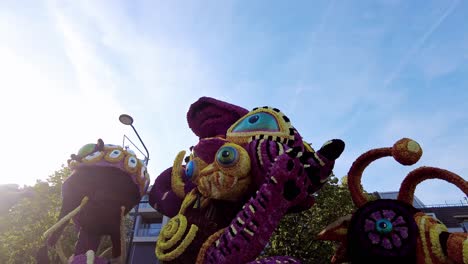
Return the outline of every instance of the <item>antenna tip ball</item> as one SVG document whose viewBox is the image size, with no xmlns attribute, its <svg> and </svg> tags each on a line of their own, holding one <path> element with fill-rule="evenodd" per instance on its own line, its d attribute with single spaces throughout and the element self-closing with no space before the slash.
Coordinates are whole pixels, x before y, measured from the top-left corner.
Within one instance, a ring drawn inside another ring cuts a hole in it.
<svg viewBox="0 0 468 264">
<path fill-rule="evenodd" d="M 392 150 L 392 155 L 400 164 L 405 165 L 412 165 L 416 163 L 421 157 L 423 152 L 422 149 L 419 144 L 415 141 L 411 139 L 407 138 L 404 138 L 399 140 L 393 145 Z"/>
</svg>

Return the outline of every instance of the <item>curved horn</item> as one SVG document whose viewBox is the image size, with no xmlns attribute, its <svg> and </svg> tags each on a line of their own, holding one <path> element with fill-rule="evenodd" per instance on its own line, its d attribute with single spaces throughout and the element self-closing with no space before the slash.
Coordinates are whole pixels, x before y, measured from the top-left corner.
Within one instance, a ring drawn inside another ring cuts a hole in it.
<svg viewBox="0 0 468 264">
<path fill-rule="evenodd" d="M 185 155 L 186 151 L 180 151 L 176 157 L 173 164 L 171 176 L 171 185 L 172 189 L 177 196 L 181 198 L 185 198 L 185 192 L 184 190 L 185 184 L 182 179 L 181 173 L 181 169 L 182 169 L 181 165 L 184 160 Z"/>
<path fill-rule="evenodd" d="M 353 202 L 358 208 L 367 203 L 367 199 L 363 193 L 361 186 L 361 181 L 362 175 L 366 167 L 371 163 L 376 160 L 384 157 L 393 156 L 396 161 L 403 165 L 412 165 L 418 161 L 422 154 L 422 149 L 416 141 L 407 138 L 403 138 L 396 142 L 393 147 L 373 149 L 359 156 L 352 165 L 348 173 L 348 185 Z"/>
<path fill-rule="evenodd" d="M 54 245 L 57 241 L 64 228 L 76 214 L 78 214 L 81 209 L 85 206 L 89 199 L 86 195 L 82 200 L 79 206 L 70 212 L 62 218 L 54 225 L 46 231 L 42 236 L 46 239 L 50 239 L 51 236 L 55 234 L 56 236 L 49 244 Z"/>
<path fill-rule="evenodd" d="M 429 179 L 439 179 L 444 180 L 455 185 L 467 195 L 468 193 L 468 182 L 458 175 L 454 173 L 447 170 L 442 169 L 433 167 L 420 167 L 410 172 L 405 178 L 401 185 L 397 199 L 406 203 L 411 204 L 413 203 L 414 195 L 415 190 L 417 185 L 423 181 Z"/>
<path fill-rule="evenodd" d="M 62 233 L 66 226 L 75 215 L 79 213 L 82 208 L 86 205 L 89 199 L 86 195 L 82 200 L 79 206 L 74 209 L 64 216 L 55 224 L 46 231 L 43 236 L 46 241 L 45 245 L 39 249 L 36 257 L 37 263 L 44 264 L 49 263 L 48 250 L 48 246 L 54 246 L 58 242 L 56 249 L 58 255 L 60 259 L 63 263 L 67 263 L 65 255 L 63 251 L 62 245 L 59 239 Z"/>
</svg>

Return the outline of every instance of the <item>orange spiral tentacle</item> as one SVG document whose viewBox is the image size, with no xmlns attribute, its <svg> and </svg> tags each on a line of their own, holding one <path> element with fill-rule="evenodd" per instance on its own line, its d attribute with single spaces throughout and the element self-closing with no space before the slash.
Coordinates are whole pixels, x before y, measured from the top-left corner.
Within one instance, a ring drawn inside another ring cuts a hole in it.
<svg viewBox="0 0 468 264">
<path fill-rule="evenodd" d="M 467 195 L 468 193 L 468 182 L 458 175 L 454 173 L 447 170 L 442 169 L 433 167 L 421 167 L 410 172 L 405 178 L 401 185 L 397 199 L 407 203 L 412 204 L 414 197 L 414 193 L 417 185 L 423 181 L 429 179 L 439 179 L 444 180 L 451 183 L 455 185 Z"/>
</svg>

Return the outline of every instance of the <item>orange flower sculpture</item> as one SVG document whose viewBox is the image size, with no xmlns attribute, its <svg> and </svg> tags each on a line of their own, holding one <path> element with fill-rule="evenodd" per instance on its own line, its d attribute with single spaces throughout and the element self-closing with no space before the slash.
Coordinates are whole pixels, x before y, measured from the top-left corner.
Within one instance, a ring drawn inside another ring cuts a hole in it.
<svg viewBox="0 0 468 264">
<path fill-rule="evenodd" d="M 341 218 L 330 225 L 318 235 L 318 239 L 337 241 L 341 243 L 332 259 L 332 263 L 341 263 L 345 262 L 358 263 L 415 263 L 419 264 L 468 263 L 468 233 L 451 233 L 440 221 L 425 214 L 412 206 L 416 186 L 423 181 L 429 179 L 440 179 L 454 184 L 466 194 L 468 193 L 468 182 L 458 175 L 443 169 L 432 167 L 420 167 L 410 172 L 401 184 L 397 200 L 383 199 L 368 201 L 362 191 L 360 183 L 364 169 L 372 162 L 383 157 L 391 156 L 400 163 L 404 165 L 411 165 L 416 163 L 422 155 L 422 150 L 418 143 L 410 139 L 404 138 L 395 143 L 394 147 L 374 149 L 362 154 L 353 164 L 348 174 L 348 185 L 354 203 L 358 208 L 353 214 Z"/>
</svg>

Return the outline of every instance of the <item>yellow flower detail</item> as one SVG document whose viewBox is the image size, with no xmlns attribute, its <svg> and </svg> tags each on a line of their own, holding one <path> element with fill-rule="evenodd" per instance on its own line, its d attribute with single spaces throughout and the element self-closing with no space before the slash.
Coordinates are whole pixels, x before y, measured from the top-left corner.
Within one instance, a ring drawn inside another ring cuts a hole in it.
<svg viewBox="0 0 468 264">
<path fill-rule="evenodd" d="M 196 188 L 186 195 L 182 203 L 181 207 L 179 211 L 179 214 L 183 214 L 185 212 L 186 208 L 190 206 L 197 198 L 197 195 L 195 194 Z"/>
<path fill-rule="evenodd" d="M 181 255 L 192 242 L 195 237 L 198 230 L 198 227 L 192 224 L 188 233 L 182 241 L 174 250 L 167 252 L 165 250 L 172 248 L 176 243 L 180 241 L 187 228 L 187 221 L 185 216 L 179 214 L 170 221 L 163 229 L 158 239 L 155 252 L 157 257 L 161 260 L 165 261 L 169 261 L 174 259 Z"/>
<path fill-rule="evenodd" d="M 173 163 L 173 166 L 171 176 L 171 186 L 172 190 L 176 193 L 177 196 L 183 198 L 185 194 L 184 187 L 185 185 L 181 177 L 180 171 L 178 170 L 182 170 L 182 169 L 181 165 L 184 159 L 186 151 L 180 151 L 176 157 Z"/>
<path fill-rule="evenodd" d="M 115 149 L 123 151 L 125 150 L 119 145 L 116 145 L 106 144 L 104 146 L 104 150 L 108 151 L 111 150 L 117 150 Z"/>
<path fill-rule="evenodd" d="M 191 243 L 195 237 L 198 230 L 198 226 L 191 224 L 189 231 L 183 240 L 179 244 L 176 248 L 168 252 L 164 252 L 174 247 L 182 238 L 186 231 L 187 227 L 187 218 L 183 214 L 186 208 L 191 205 L 195 201 L 197 197 L 194 190 L 186 195 L 179 211 L 179 214 L 171 219 L 164 227 L 161 232 L 158 238 L 155 251 L 157 257 L 161 260 L 165 261 L 169 261 L 174 259 L 181 255 L 185 250 Z"/>
<path fill-rule="evenodd" d="M 170 220 L 168 224 L 162 230 L 157 242 L 157 248 L 164 250 L 168 249 L 174 246 L 178 242 L 179 242 L 186 230 L 187 226 L 187 218 L 183 215 L 179 214 Z"/>
<path fill-rule="evenodd" d="M 444 254 L 440 244 L 439 236 L 443 231 L 448 232 L 447 228 L 443 225 L 439 224 L 435 224 L 435 225 L 428 227 L 430 228 L 429 232 L 432 251 L 432 252 L 438 259 L 440 261 L 443 263 L 447 263 L 447 256 Z"/>
<path fill-rule="evenodd" d="M 432 264 L 432 260 L 429 254 L 429 252 L 425 235 L 425 227 L 426 217 L 424 214 L 423 216 L 419 215 L 420 216 L 416 216 L 416 221 L 418 224 L 419 231 L 421 235 L 420 236 L 422 244 L 422 247 L 424 254 L 425 263 L 428 264 Z"/>
<path fill-rule="evenodd" d="M 463 243 L 463 262 L 464 264 L 468 264 L 468 239 L 465 239 Z"/>
</svg>

